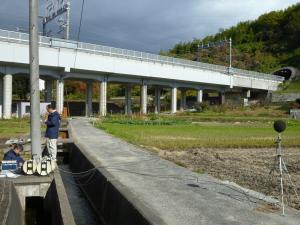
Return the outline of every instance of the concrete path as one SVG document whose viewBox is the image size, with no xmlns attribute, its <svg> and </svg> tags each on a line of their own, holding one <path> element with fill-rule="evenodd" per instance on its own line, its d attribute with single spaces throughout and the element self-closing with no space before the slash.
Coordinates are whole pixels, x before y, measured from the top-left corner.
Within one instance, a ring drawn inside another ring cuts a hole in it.
<svg viewBox="0 0 300 225">
<path fill-rule="evenodd" d="M 86 119 L 72 119 L 70 122 L 70 131 L 75 142 L 79 146 L 83 153 L 88 155 L 98 162 L 98 165 L 105 166 L 107 171 L 127 188 L 133 196 L 149 210 L 160 218 L 165 224 L 172 225 L 233 225 L 237 224 L 250 225 L 300 225 L 300 214 L 296 210 L 288 209 L 285 217 L 281 216 L 279 210 L 270 210 L 269 203 L 276 203 L 276 200 L 254 192 L 239 187 L 233 184 L 220 181 L 208 175 L 201 175 L 194 173 L 189 170 L 176 165 L 144 150 L 112 136 L 101 130 L 94 128 Z"/>
</svg>

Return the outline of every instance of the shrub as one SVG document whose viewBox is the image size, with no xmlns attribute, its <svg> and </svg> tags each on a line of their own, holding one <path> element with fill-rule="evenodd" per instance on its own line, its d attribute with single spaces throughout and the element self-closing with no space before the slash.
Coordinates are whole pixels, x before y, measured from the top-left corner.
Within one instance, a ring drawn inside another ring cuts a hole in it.
<svg viewBox="0 0 300 225">
<path fill-rule="evenodd" d="M 209 104 L 205 102 L 199 103 L 198 101 L 194 106 L 197 112 L 203 112 L 208 110 L 209 108 Z"/>
<path fill-rule="evenodd" d="M 151 113 L 148 115 L 149 120 L 153 121 L 154 120 L 158 120 L 159 118 L 157 114 Z"/>
<path fill-rule="evenodd" d="M 211 110 L 216 113 L 224 113 L 228 110 L 227 109 L 225 105 L 213 105 L 215 106 L 211 106 Z"/>
<path fill-rule="evenodd" d="M 287 111 L 289 111 L 289 109 L 300 109 L 300 99 L 296 99 L 295 102 L 290 103 L 288 108 Z"/>
</svg>

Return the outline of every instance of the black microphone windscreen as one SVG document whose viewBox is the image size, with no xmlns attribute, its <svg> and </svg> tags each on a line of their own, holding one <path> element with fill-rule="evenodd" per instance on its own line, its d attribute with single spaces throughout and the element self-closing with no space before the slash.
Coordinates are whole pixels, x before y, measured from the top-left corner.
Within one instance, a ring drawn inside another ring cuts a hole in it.
<svg viewBox="0 0 300 225">
<path fill-rule="evenodd" d="M 286 124 L 285 122 L 281 120 L 278 120 L 274 122 L 274 130 L 278 132 L 279 133 L 283 132 L 286 128 Z"/>
</svg>

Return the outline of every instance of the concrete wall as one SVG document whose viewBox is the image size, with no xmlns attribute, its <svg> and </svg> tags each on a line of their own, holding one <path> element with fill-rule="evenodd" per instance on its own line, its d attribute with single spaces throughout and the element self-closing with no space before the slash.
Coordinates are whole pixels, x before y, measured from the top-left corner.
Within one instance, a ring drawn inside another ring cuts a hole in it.
<svg viewBox="0 0 300 225">
<path fill-rule="evenodd" d="M 235 75 L 233 81 L 233 85 L 236 87 L 241 87 L 258 89 L 267 90 L 277 90 L 277 88 L 279 84 L 278 82 L 264 80 L 256 78 L 250 79 L 246 77 L 242 76 L 239 76 Z"/>
<path fill-rule="evenodd" d="M 26 210 L 25 205 L 25 201 L 26 197 L 39 197 L 44 198 L 44 208 L 41 208 L 43 219 L 49 221 L 54 225 L 75 225 L 75 222 L 73 216 L 66 193 L 59 172 L 55 170 L 54 174 L 54 178 L 51 183 L 50 188 L 48 183 L 43 183 L 44 178 L 38 177 L 32 176 L 28 177 L 21 177 L 16 179 L 12 181 L 6 181 L 6 185 L 5 192 L 3 196 L 5 199 L 1 203 L 1 207 L 6 209 L 5 210 L 0 210 L 0 212 L 5 215 L 0 215 L 0 224 L 5 225 L 21 225 L 25 224 L 25 214 Z M 42 183 L 37 182 L 40 178 L 42 179 Z M 30 185 L 29 183 L 33 183 Z M 1 216 L 4 218 L 3 220 Z"/>
<path fill-rule="evenodd" d="M 148 220 L 144 214 L 146 210 L 142 213 L 133 206 L 139 203 L 134 202 L 133 198 L 128 197 L 125 190 L 118 181 L 114 180 L 106 170 L 100 168 L 94 170 L 90 173 L 76 179 L 81 185 L 82 190 L 97 214 L 98 218 L 106 225 L 139 225 L 162 224 L 161 221 L 156 221 L 155 217 Z M 70 166 L 73 172 L 79 172 L 86 171 L 95 167 L 96 166 L 79 149 L 74 143 L 70 150 Z M 152 218 L 148 214 L 147 218 Z"/>
<path fill-rule="evenodd" d="M 47 182 L 42 181 L 40 182 L 32 182 L 31 184 L 31 177 L 27 177 L 28 183 L 15 183 L 15 188 L 18 194 L 19 198 L 23 211 L 25 211 L 26 207 L 26 197 L 31 197 L 33 196 L 38 197 L 36 196 L 44 198 L 49 188 L 49 183 Z"/>
<path fill-rule="evenodd" d="M 300 99 L 300 93 L 273 93 L 272 96 L 272 102 L 292 102 L 296 100 L 296 99 Z"/>
<path fill-rule="evenodd" d="M 6 221 L 4 224 L 7 225 L 23 225 L 25 222 L 25 218 L 24 211 L 22 208 L 21 203 L 18 196 L 17 192 L 13 184 L 11 184 L 11 190 L 10 195 L 9 204 L 7 208 L 8 209 L 8 213 Z"/>
<path fill-rule="evenodd" d="M 54 178 L 49 188 L 44 201 L 44 206 L 46 211 L 51 218 L 51 224 L 54 225 L 74 225 L 76 224 L 74 220 L 73 216 L 69 203 L 64 187 L 61 177 L 58 171 L 54 171 Z"/>
</svg>

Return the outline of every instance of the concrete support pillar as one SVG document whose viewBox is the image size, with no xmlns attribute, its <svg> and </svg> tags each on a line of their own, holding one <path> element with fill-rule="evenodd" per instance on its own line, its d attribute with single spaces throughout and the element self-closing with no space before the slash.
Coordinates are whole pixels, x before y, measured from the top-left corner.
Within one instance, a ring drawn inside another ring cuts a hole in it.
<svg viewBox="0 0 300 225">
<path fill-rule="evenodd" d="M 108 81 L 104 80 L 100 82 L 100 94 L 99 111 L 99 115 L 102 116 L 106 116 L 107 112 L 107 82 Z"/>
<path fill-rule="evenodd" d="M 86 105 L 85 109 L 86 117 L 87 117 L 91 116 L 93 112 L 92 105 L 92 99 L 93 83 L 91 81 L 87 81 L 89 82 L 86 82 L 86 102 L 85 106 Z"/>
<path fill-rule="evenodd" d="M 222 91 L 221 94 L 221 103 L 222 105 L 225 104 L 226 100 L 225 95 L 225 91 Z"/>
<path fill-rule="evenodd" d="M 186 109 L 186 90 L 182 89 L 181 92 L 180 110 L 183 111 Z"/>
<path fill-rule="evenodd" d="M 3 78 L 3 118 L 5 119 L 9 119 L 11 118 L 12 108 L 12 79 L 13 79 L 11 74 L 5 74 Z"/>
<path fill-rule="evenodd" d="M 2 116 L 3 110 L 3 79 L 0 75 L 0 119 L 2 119 L 2 118 L 3 114 Z"/>
<path fill-rule="evenodd" d="M 171 113 L 173 113 L 173 114 L 177 112 L 177 88 L 175 87 L 173 87 L 171 93 Z"/>
<path fill-rule="evenodd" d="M 125 87 L 125 112 L 127 115 L 131 115 L 132 113 L 132 107 L 131 109 L 132 103 L 132 94 L 131 96 L 132 91 L 132 87 L 129 85 Z"/>
<path fill-rule="evenodd" d="M 155 87 L 155 114 L 159 114 L 161 110 L 161 104 L 160 100 L 161 94 L 161 88 L 157 87 Z"/>
<path fill-rule="evenodd" d="M 141 95 L 140 93 L 141 101 L 141 114 L 147 114 L 147 97 L 148 99 L 147 94 L 147 86 L 148 85 L 145 84 L 141 85 Z"/>
<path fill-rule="evenodd" d="M 251 96 L 251 90 L 247 90 L 246 94 L 246 98 L 250 98 Z"/>
<path fill-rule="evenodd" d="M 198 103 L 202 103 L 203 101 L 203 90 L 198 90 L 197 93 L 197 101 Z"/>
<path fill-rule="evenodd" d="M 52 88 L 53 81 L 51 80 L 45 80 L 45 97 L 44 95 L 45 99 L 44 98 L 45 102 L 51 102 L 52 100 L 52 94 L 53 86 Z"/>
<path fill-rule="evenodd" d="M 57 91 L 56 95 L 57 93 L 56 100 L 56 106 L 57 112 L 61 114 L 63 113 L 64 105 L 64 81 L 63 79 L 59 79 L 58 81 L 57 79 Z"/>
<path fill-rule="evenodd" d="M 232 90 L 234 81 L 233 75 L 232 73 L 230 76 L 230 87 Z"/>
</svg>

